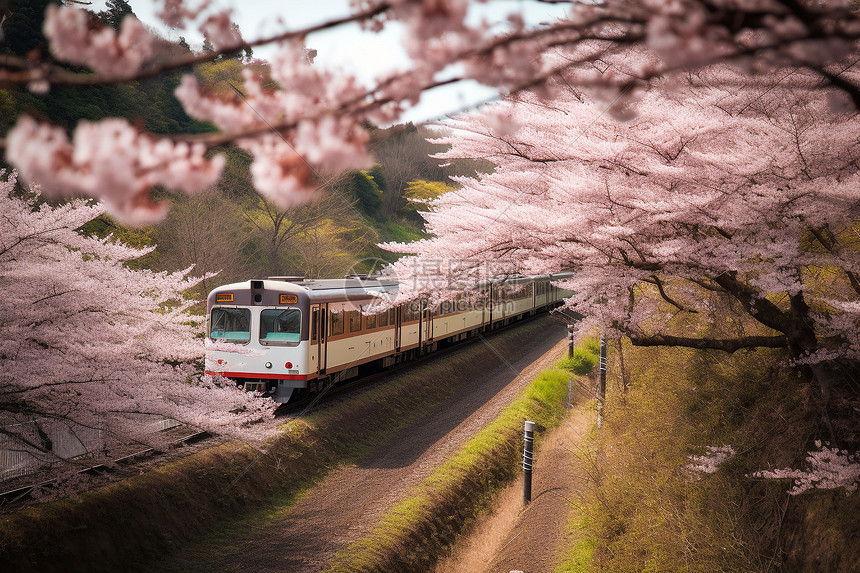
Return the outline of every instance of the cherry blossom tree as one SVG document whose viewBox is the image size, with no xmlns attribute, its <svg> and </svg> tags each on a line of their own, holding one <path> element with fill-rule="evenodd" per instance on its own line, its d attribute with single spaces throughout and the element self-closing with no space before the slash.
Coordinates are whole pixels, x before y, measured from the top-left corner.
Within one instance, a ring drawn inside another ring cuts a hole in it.
<svg viewBox="0 0 860 573">
<path fill-rule="evenodd" d="M 524 89 L 544 88 L 544 97 L 551 99 L 559 78 L 607 88 L 606 97 L 632 93 L 631 85 L 643 86 L 673 70 L 693 68 L 719 61 L 732 61 L 754 73 L 767 73 L 776 66 L 795 66 L 823 83 L 839 88 L 856 104 L 860 99 L 860 87 L 847 71 L 856 61 L 855 43 L 860 36 L 860 21 L 848 0 L 823 3 L 812 0 L 750 0 L 742 3 L 717 0 L 571 2 L 566 17 L 539 27 L 529 27 L 520 13 L 512 12 L 502 23 L 470 14 L 479 2 L 464 0 L 352 0 L 352 13 L 308 28 L 287 30 L 271 37 L 246 40 L 230 22 L 230 11 L 218 11 L 205 0 L 160 0 L 162 21 L 178 30 L 197 25 L 214 50 L 169 57 L 161 41 L 130 15 L 116 29 L 92 23 L 92 16 L 75 5 L 49 6 L 44 28 L 52 59 L 4 57 L 0 63 L 0 88 L 23 86 L 40 93 L 54 86 L 99 85 L 145 78 L 276 41 L 281 48 L 271 63 L 271 78 L 261 78 L 248 69 L 243 89 L 229 95 L 209 93 L 189 74 L 175 92 L 190 116 L 213 122 L 221 132 L 200 137 L 157 137 L 116 119 L 77 125 L 70 141 L 64 132 L 30 117 L 22 117 L 5 142 L 7 159 L 29 180 L 41 183 L 47 194 L 83 194 L 104 200 L 111 211 L 130 221 L 143 222 L 163 215 L 163 210 L 148 199 L 151 186 L 160 185 L 191 192 L 210 185 L 224 165 L 220 156 L 208 157 L 205 151 L 231 141 L 254 155 L 253 174 L 257 190 L 283 207 L 306 202 L 332 171 L 370 167 L 364 123 L 391 123 L 427 89 L 471 78 L 514 95 Z M 303 39 L 311 32 L 356 23 L 371 31 L 380 31 L 395 21 L 405 25 L 405 48 L 413 65 L 378 78 L 374 85 L 364 86 L 353 75 L 311 66 Z M 86 67 L 93 73 L 78 73 L 60 63 Z M 631 50 L 648 51 L 649 58 L 630 58 Z"/>
<path fill-rule="evenodd" d="M 537 275 L 571 271 L 573 276 L 556 283 L 574 292 L 564 305 L 585 317 L 576 328 L 614 338 L 625 335 L 634 345 L 687 347 L 732 352 L 763 347 L 786 349 L 787 360 L 821 390 L 824 420 L 834 441 L 857 440 L 849 425 L 837 434 L 830 413 L 840 411 L 848 422 L 857 403 L 856 376 L 860 354 L 860 180 L 859 113 L 839 100 L 845 95 L 817 75 L 797 67 L 751 76 L 726 65 L 713 65 L 694 72 L 668 74 L 614 109 L 568 81 L 558 83 L 552 103 L 529 92 L 477 113 L 463 115 L 445 123 L 454 133 L 437 141 L 452 147 L 438 158 L 482 158 L 497 165 L 492 173 L 454 179 L 461 187 L 440 196 L 423 215 L 431 239 L 383 247 L 413 256 L 398 260 L 391 270 L 401 278 L 400 302 L 429 293 L 436 299 L 478 286 L 478 281 L 496 279 L 485 272 L 505 260 L 518 274 Z M 820 448 L 808 452 L 809 471 L 791 469 L 757 472 L 750 477 L 797 479 L 792 495 L 810 489 L 843 487 L 854 492 L 860 465 L 852 450 Z M 692 459 L 689 470 L 706 475 L 733 454 L 729 445 Z M 846 72 L 846 80 L 856 80 L 856 72 Z"/>
<path fill-rule="evenodd" d="M 846 450 L 831 448 L 829 444 L 819 440 L 815 442 L 816 449 L 807 453 L 805 460 L 808 470 L 783 469 L 771 470 L 763 470 L 751 473 L 749 477 L 767 479 L 793 479 L 795 484 L 787 491 L 791 495 L 797 495 L 813 489 L 830 489 L 843 488 L 846 495 L 852 494 L 857 489 L 860 479 L 860 454 L 851 454 Z"/>
<path fill-rule="evenodd" d="M 123 263 L 146 254 L 151 249 L 137 249 L 106 239 L 85 236 L 75 230 L 105 212 L 105 207 L 79 198 L 56 207 L 39 200 L 38 191 L 26 199 L 15 195 L 16 173 L 0 173 L 0 282 L 2 323 L 0 341 L 0 433 L 34 455 L 51 452 L 51 443 L 42 429 L 59 420 L 76 431 L 95 428 L 124 440 L 159 443 L 154 423 L 169 418 L 219 433 L 254 441 L 265 437 L 273 425 L 257 423 L 272 416 L 273 403 L 232 387 L 218 387 L 212 380 L 200 378 L 203 341 L 196 336 L 202 329 L 186 311 L 194 302 L 182 295 L 200 279 L 190 279 L 187 271 L 172 273 L 132 270 Z"/>
<path fill-rule="evenodd" d="M 441 141 L 453 147 L 440 158 L 481 157 L 497 164 L 494 173 L 456 180 L 463 188 L 442 195 L 424 215 L 432 238 L 411 244 L 386 246 L 421 258 L 447 261 L 440 267 L 442 275 L 465 276 L 495 261 L 510 260 L 523 275 L 573 271 L 573 277 L 560 283 L 574 292 L 566 306 L 586 316 L 578 328 L 598 327 L 605 335 L 625 335 L 638 345 L 670 345 L 727 350 L 758 347 L 786 348 L 794 364 L 813 372 L 827 399 L 842 366 L 855 367 L 860 356 L 860 279 L 860 186 L 858 134 L 860 118 L 854 108 L 834 108 L 830 98 L 839 98 L 820 76 L 794 67 L 752 77 L 721 64 L 697 72 L 671 75 L 635 96 L 639 100 L 621 122 L 575 87 L 559 88 L 551 106 L 534 94 L 525 94 L 481 113 L 466 115 L 446 123 L 455 133 Z M 416 268 L 427 269 L 407 257 L 395 265 L 403 284 L 402 299 L 417 294 Z"/>
</svg>

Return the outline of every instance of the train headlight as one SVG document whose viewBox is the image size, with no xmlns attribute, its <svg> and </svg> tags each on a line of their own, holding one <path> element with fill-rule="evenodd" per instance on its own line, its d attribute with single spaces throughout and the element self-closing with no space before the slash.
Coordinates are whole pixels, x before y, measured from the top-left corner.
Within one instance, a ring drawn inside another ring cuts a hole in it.
<svg viewBox="0 0 860 573">
<path fill-rule="evenodd" d="M 265 366 L 267 369 L 271 369 L 272 368 L 272 364 L 271 362 L 267 362 L 266 361 Z"/>
</svg>

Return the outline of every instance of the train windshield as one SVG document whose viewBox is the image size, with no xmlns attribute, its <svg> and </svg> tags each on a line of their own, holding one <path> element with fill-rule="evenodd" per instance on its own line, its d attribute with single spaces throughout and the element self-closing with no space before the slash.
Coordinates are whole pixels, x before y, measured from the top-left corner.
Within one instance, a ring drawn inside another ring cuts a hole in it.
<svg viewBox="0 0 860 573">
<path fill-rule="evenodd" d="M 210 338 L 213 340 L 236 343 L 246 343 L 250 341 L 250 310 L 238 308 L 213 308 L 211 313 L 210 324 Z"/>
<path fill-rule="evenodd" d="M 298 309 L 266 309 L 261 312 L 260 335 L 260 343 L 270 345 L 283 345 L 294 346 L 298 344 L 300 340 L 301 324 L 301 311 Z"/>
</svg>

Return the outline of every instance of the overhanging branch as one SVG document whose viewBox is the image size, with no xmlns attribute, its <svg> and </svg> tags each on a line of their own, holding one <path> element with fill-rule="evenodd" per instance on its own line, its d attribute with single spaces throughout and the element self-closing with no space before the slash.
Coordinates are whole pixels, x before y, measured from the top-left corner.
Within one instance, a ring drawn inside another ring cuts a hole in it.
<svg viewBox="0 0 860 573">
<path fill-rule="evenodd" d="M 748 336 L 729 339 L 714 339 L 685 337 L 665 335 L 652 335 L 646 336 L 628 335 L 634 346 L 672 346 L 699 349 L 712 349 L 732 353 L 740 349 L 764 347 L 769 348 L 787 348 L 787 342 L 785 336 Z"/>
<path fill-rule="evenodd" d="M 652 284 L 656 286 L 661 297 L 667 302 L 682 311 L 694 313 L 698 313 L 698 310 L 686 308 L 676 301 L 667 294 L 664 288 L 664 284 L 657 275 L 652 275 L 651 279 L 644 279 L 644 282 Z"/>
</svg>

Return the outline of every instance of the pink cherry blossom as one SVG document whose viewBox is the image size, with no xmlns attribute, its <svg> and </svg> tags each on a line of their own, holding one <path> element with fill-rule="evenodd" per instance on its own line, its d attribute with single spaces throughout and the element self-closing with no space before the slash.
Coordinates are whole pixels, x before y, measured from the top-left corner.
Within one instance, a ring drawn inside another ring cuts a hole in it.
<svg viewBox="0 0 860 573">
<path fill-rule="evenodd" d="M 158 441 L 147 420 L 170 418 L 219 433 L 252 440 L 262 440 L 274 430 L 252 425 L 271 416 L 273 404 L 231 387 L 217 387 L 212 380 L 201 380 L 195 365 L 204 352 L 202 341 L 195 336 L 202 326 L 186 312 L 195 302 L 182 295 L 200 280 L 190 276 L 191 269 L 175 273 L 131 270 L 124 264 L 149 252 L 152 248 L 136 249 L 111 240 L 84 236 L 75 230 L 106 211 L 104 206 L 80 198 L 56 207 L 37 201 L 38 194 L 26 200 L 14 194 L 15 174 L 0 173 L 0 254 L 3 324 L 0 339 L 0 381 L 7 405 L 0 410 L 0 424 L 8 436 L 35 419 L 61 419 L 77 427 L 96 428 L 125 440 Z M 36 454 L 41 447 L 21 433 L 19 446 Z"/>
<path fill-rule="evenodd" d="M 254 160 L 251 168 L 256 190 L 284 208 L 308 202 L 325 178 L 319 174 L 366 168 L 373 164 L 367 149 L 368 134 L 355 118 L 338 110 L 361 100 L 364 92 L 350 76 L 338 76 L 311 66 L 303 45 L 292 43 L 283 46 L 272 63 L 271 76 L 281 85 L 292 87 L 289 91 L 264 89 L 261 78 L 245 70 L 245 95 L 213 96 L 206 93 L 193 76 L 185 76 L 175 93 L 190 115 L 199 119 L 212 121 L 222 129 L 237 132 L 257 130 L 259 135 L 239 139 L 236 143 L 253 154 Z M 293 123 L 292 130 L 278 130 L 274 126 Z"/>
<path fill-rule="evenodd" d="M 699 0 L 572 3 L 565 17 L 529 28 L 521 14 L 499 11 L 496 23 L 469 17 L 476 0 L 352 0 L 353 13 L 319 26 L 325 29 L 356 22 L 366 30 L 379 31 L 392 21 L 405 26 L 404 48 L 412 59 L 411 65 L 379 78 L 375 85 L 363 86 L 347 71 L 311 66 L 302 42 L 313 29 L 287 30 L 273 37 L 249 41 L 250 46 L 279 41 L 282 47 L 270 66 L 277 87 L 264 87 L 258 78 L 246 77 L 245 96 L 225 97 L 205 93 L 191 77 L 184 79 L 176 94 L 191 116 L 213 122 L 225 132 L 212 137 L 213 145 L 258 137 L 272 129 L 293 145 L 312 140 L 320 144 L 306 160 L 314 172 L 334 167 L 364 165 L 367 152 L 362 145 L 361 122 L 395 122 L 404 110 L 418 101 L 423 92 L 450 78 L 476 80 L 513 95 L 529 89 L 548 104 L 568 85 L 581 92 L 588 87 L 590 101 L 600 104 L 612 103 L 607 113 L 626 120 L 635 116 L 635 99 L 655 82 L 668 90 L 672 70 L 697 69 L 723 60 L 749 74 L 768 74 L 777 69 L 798 69 L 823 84 L 837 87 L 826 96 L 832 106 L 854 109 L 860 104 L 860 84 L 851 70 L 860 33 L 860 18 L 848 1 L 821 3 L 814 0 L 801 0 L 792 8 L 775 0 L 705 3 Z M 154 39 L 134 17 L 125 18 L 119 33 L 93 24 L 85 11 L 73 6 L 49 6 L 45 29 L 52 52 L 58 59 L 91 67 L 96 76 L 85 77 L 43 62 L 11 58 L 0 68 L 0 88 L 23 84 L 43 94 L 53 84 L 74 85 L 118 81 L 186 66 L 187 55 L 170 62 L 154 56 Z M 244 42 L 229 20 L 229 11 L 214 11 L 207 0 L 160 0 L 159 16 L 171 26 L 184 27 L 195 21 L 215 46 L 214 60 Z M 297 172 L 284 172 L 284 203 L 294 204 L 309 199 L 307 179 Z M 273 166 L 284 162 L 269 156 L 258 170 L 267 174 L 259 179 L 272 183 Z M 141 180 L 120 187 L 121 192 L 140 198 L 143 174 Z M 79 191 L 95 197 L 101 192 L 90 186 Z M 249 147 L 271 150 L 273 146 L 260 142 Z M 30 177 L 29 165 L 17 165 L 23 175 Z M 52 189 L 53 179 L 44 180 L 45 190 Z M 137 199 L 111 203 L 122 206 Z"/>
<path fill-rule="evenodd" d="M 152 202 L 148 191 L 157 185 L 194 192 L 204 189 L 217 181 L 224 163 L 223 155 L 206 160 L 204 146 L 178 143 L 141 133 L 124 120 L 110 119 L 97 122 L 80 122 L 70 142 L 61 128 L 39 123 L 24 115 L 8 134 L 7 158 L 25 171 L 29 179 L 42 185 L 53 194 L 82 194 L 99 198 L 122 221 L 138 224 L 158 220 L 164 213 L 165 207 Z"/>
<path fill-rule="evenodd" d="M 410 244 L 385 246 L 427 260 L 488 262 L 507 259 L 526 275 L 572 271 L 574 275 L 558 284 L 575 292 L 566 305 L 586 317 L 577 327 L 626 334 L 637 344 L 678 344 L 730 350 L 756 345 L 789 347 L 791 357 L 811 367 L 825 387 L 826 357 L 860 357 L 856 279 L 860 270 L 860 256 L 848 245 L 858 213 L 860 173 L 856 170 L 858 115 L 830 108 L 820 80 L 812 73 L 786 68 L 752 78 L 724 65 L 667 78 L 640 94 L 631 115 L 621 122 L 607 114 L 607 104 L 593 101 L 566 79 L 559 80 L 552 105 L 527 92 L 480 113 L 461 116 L 444 123 L 453 133 L 438 140 L 453 147 L 438 158 L 482 158 L 496 165 L 492 173 L 454 180 L 461 188 L 441 196 L 424 216 L 433 238 Z M 401 278 L 403 301 L 420 294 L 413 259 L 404 257 L 393 267 Z M 701 320 L 715 328 L 716 334 L 668 336 L 674 326 Z M 799 340 L 797 322 L 811 330 Z M 838 269 L 832 279 L 816 269 Z M 809 310 L 827 304 L 827 314 Z M 793 299 L 792 306 L 768 302 Z M 450 283 L 444 264 L 438 272 Z"/>
<path fill-rule="evenodd" d="M 123 19 L 118 35 L 112 28 L 105 26 L 96 30 L 90 28 L 90 13 L 73 6 L 60 6 L 49 4 L 47 10 L 44 25 L 44 36 L 50 40 L 51 53 L 59 59 L 71 63 L 86 65 L 96 72 L 114 77 L 133 77 L 145 61 L 153 55 L 156 40 L 138 19 L 131 17 Z"/>
<path fill-rule="evenodd" d="M 706 474 L 712 474 L 716 472 L 721 464 L 735 456 L 736 453 L 733 447 L 728 444 L 723 446 L 707 446 L 705 455 L 699 456 L 690 456 L 690 462 L 686 467 L 687 471 L 697 478 L 701 477 Z"/>
<path fill-rule="evenodd" d="M 791 495 L 797 495 L 813 489 L 829 489 L 844 488 L 845 494 L 850 495 L 860 486 L 860 453 L 851 454 L 847 451 L 836 448 L 831 448 L 829 444 L 818 440 L 815 444 L 817 449 L 807 452 L 805 460 L 808 469 L 787 469 L 763 470 L 751 473 L 748 477 L 767 479 L 789 479 L 794 480 L 794 484 L 788 492 Z"/>
<path fill-rule="evenodd" d="M 200 29 L 203 34 L 212 44 L 216 50 L 220 50 L 234 48 L 242 43 L 242 38 L 231 19 L 231 10 L 224 10 L 208 16 L 201 26 Z"/>
<path fill-rule="evenodd" d="M 188 20 L 194 20 L 210 6 L 210 0 L 199 0 L 196 7 L 188 7 L 189 2 L 182 0 L 159 0 L 163 7 L 155 13 L 167 25 L 174 28 L 185 29 Z"/>
</svg>

